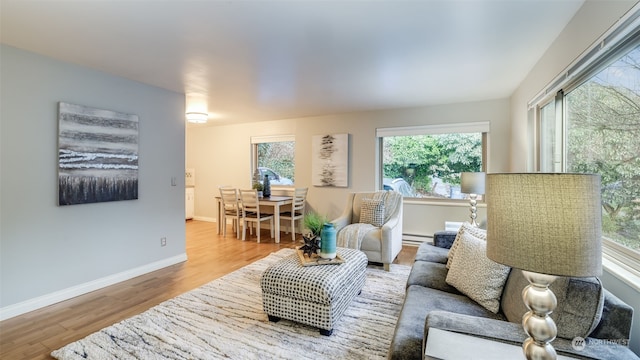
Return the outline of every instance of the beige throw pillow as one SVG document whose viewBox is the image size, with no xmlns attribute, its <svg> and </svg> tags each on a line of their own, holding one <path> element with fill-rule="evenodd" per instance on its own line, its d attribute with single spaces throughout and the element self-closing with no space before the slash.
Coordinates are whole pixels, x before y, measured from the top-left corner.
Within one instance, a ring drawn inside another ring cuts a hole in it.
<svg viewBox="0 0 640 360">
<path fill-rule="evenodd" d="M 461 226 L 451 247 L 448 253 L 448 260 L 446 266 L 447 269 L 450 269 L 451 263 L 453 258 L 455 254 L 459 243 L 459 239 L 462 235 L 462 234 L 466 233 L 476 238 L 481 240 L 486 241 L 486 230 L 472 226 L 470 223 L 466 222 Z"/>
<path fill-rule="evenodd" d="M 367 198 L 364 198 L 361 203 L 361 208 L 360 223 L 370 224 L 377 227 L 381 227 L 384 223 L 385 213 L 385 208 L 383 200 L 379 200 Z"/>
<path fill-rule="evenodd" d="M 507 266 L 495 262 L 489 259 L 486 255 L 486 241 L 477 238 L 468 233 L 463 232 L 459 240 L 459 243 L 449 271 L 446 278 L 446 282 L 493 313 L 498 313 L 500 306 L 500 301 L 504 285 L 511 269 Z"/>
</svg>

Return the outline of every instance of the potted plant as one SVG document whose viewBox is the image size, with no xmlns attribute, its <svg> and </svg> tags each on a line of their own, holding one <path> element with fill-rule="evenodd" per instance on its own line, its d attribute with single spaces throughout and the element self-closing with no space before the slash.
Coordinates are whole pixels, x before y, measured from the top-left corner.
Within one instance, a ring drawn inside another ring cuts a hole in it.
<svg viewBox="0 0 640 360">
<path fill-rule="evenodd" d="M 263 185 L 259 182 L 255 182 L 252 187 L 253 187 L 253 189 L 257 190 L 258 194 L 258 197 L 263 197 Z"/>
<path fill-rule="evenodd" d="M 308 212 L 304 217 L 303 221 L 304 225 L 311 233 L 315 237 L 319 237 L 324 224 L 329 220 L 323 216 L 313 212 Z"/>
<path fill-rule="evenodd" d="M 303 221 L 304 227 L 309 230 L 309 234 L 303 234 L 303 239 L 304 245 L 298 249 L 302 251 L 311 258 L 318 255 L 317 254 L 320 250 L 320 237 L 321 231 L 324 225 L 328 220 L 323 216 L 313 212 L 310 212 L 304 215 Z"/>
</svg>

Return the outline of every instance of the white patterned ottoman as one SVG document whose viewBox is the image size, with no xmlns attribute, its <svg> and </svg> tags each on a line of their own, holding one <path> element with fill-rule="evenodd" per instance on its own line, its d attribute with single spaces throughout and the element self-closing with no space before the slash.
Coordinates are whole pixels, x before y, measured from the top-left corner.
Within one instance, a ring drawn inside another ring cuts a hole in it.
<svg viewBox="0 0 640 360">
<path fill-rule="evenodd" d="M 367 258 L 365 254 L 359 250 L 344 248 L 337 248 L 337 252 L 344 260 L 343 264 L 308 266 L 302 266 L 299 257 L 295 253 L 281 260 L 267 268 L 261 278 L 261 284 L 263 299 L 263 307 L 268 316 L 270 321 L 276 322 L 282 318 L 313 326 L 319 328 L 322 335 L 331 335 L 334 326 L 341 317 L 350 303 L 360 292 L 365 282 L 366 274 Z"/>
</svg>

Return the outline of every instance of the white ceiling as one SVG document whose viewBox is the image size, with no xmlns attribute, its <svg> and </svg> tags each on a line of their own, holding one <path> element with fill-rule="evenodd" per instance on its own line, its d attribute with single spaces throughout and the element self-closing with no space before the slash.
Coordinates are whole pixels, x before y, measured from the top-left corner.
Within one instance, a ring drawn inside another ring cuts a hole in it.
<svg viewBox="0 0 640 360">
<path fill-rule="evenodd" d="M 502 98 L 510 95 L 581 6 L 584 0 L 531 0 L 319 1 L 274 1 L 86 0 L 82 1 L 32 0 L 1 0 L 0 25 L 2 43 L 178 92 L 187 94 L 187 111 L 209 110 L 212 124 L 291 118 L 356 111 L 408 107 Z"/>
</svg>

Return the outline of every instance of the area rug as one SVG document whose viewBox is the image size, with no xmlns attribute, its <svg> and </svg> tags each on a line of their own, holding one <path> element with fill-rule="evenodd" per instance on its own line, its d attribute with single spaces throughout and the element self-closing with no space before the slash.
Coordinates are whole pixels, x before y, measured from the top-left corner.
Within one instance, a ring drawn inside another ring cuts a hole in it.
<svg viewBox="0 0 640 360">
<path fill-rule="evenodd" d="M 263 311 L 260 283 L 261 274 L 271 264 L 286 256 L 293 254 L 294 249 L 284 249 L 205 285 L 162 303 L 140 314 L 108 327 L 52 352 L 54 358 L 63 360 L 80 359 L 304 359 L 386 359 L 398 314 L 401 308 L 410 267 L 392 264 L 390 273 L 369 265 L 365 286 L 346 311 L 330 336 L 320 335 L 318 329 L 289 321 L 269 322 L 267 316 Z"/>
</svg>

